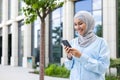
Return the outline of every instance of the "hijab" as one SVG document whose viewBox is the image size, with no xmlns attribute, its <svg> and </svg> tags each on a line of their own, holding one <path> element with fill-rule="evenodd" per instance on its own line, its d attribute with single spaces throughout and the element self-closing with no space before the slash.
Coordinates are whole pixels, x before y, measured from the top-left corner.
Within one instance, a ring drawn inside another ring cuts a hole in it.
<svg viewBox="0 0 120 80">
<path fill-rule="evenodd" d="M 78 42 L 81 47 L 87 47 L 88 46 L 95 41 L 97 37 L 96 36 L 94 32 L 93 32 L 95 24 L 94 18 L 93 17 L 89 12 L 85 11 L 80 11 L 76 13 L 74 17 L 75 18 L 77 18 L 83 21 L 86 25 L 86 30 L 84 34 L 82 35 L 79 34 Z"/>
</svg>

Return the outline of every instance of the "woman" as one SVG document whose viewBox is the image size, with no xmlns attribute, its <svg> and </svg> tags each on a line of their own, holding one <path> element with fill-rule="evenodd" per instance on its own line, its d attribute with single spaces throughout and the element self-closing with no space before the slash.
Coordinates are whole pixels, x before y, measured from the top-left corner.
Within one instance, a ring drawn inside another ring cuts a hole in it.
<svg viewBox="0 0 120 80">
<path fill-rule="evenodd" d="M 110 60 L 110 54 L 107 43 L 106 42 L 104 39 L 99 37 L 94 34 L 93 30 L 95 25 L 94 24 L 94 19 L 92 15 L 89 12 L 85 11 L 81 11 L 77 13 L 76 13 L 74 17 L 74 27 L 77 32 L 79 36 L 76 38 L 70 41 L 72 48 L 65 46 L 64 49 L 67 55 L 67 60 L 65 62 L 65 67 L 69 69 L 70 71 L 70 80 L 105 80 L 105 73 L 108 68 L 109 68 Z"/>
</svg>

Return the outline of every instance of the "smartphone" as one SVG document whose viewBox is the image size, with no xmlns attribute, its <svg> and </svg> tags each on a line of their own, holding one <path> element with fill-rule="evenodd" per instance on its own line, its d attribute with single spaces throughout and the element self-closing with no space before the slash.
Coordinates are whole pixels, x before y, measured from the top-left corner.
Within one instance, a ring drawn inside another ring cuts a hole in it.
<svg viewBox="0 0 120 80">
<path fill-rule="evenodd" d="M 62 40 L 63 45 L 68 47 L 72 47 L 71 46 L 67 40 Z"/>
</svg>

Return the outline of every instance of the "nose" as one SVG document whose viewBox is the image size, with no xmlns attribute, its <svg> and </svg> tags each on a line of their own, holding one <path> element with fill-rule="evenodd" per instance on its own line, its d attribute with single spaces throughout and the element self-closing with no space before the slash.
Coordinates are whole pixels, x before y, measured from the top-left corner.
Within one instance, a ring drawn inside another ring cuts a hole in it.
<svg viewBox="0 0 120 80">
<path fill-rule="evenodd" d="M 79 25 L 76 25 L 76 30 L 79 30 L 83 28 Z"/>
</svg>

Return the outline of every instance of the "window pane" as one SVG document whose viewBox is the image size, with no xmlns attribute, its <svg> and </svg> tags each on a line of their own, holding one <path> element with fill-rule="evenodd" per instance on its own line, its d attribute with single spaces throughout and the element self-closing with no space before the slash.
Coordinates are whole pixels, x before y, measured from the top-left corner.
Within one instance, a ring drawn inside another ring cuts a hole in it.
<svg viewBox="0 0 120 80">
<path fill-rule="evenodd" d="M 116 16 L 117 20 L 116 19 L 117 22 L 117 57 L 119 57 L 120 59 L 120 7 L 119 3 L 120 5 L 120 0 L 118 0 L 117 3 L 118 7 L 117 5 L 117 18 Z M 120 73 L 120 70 L 119 71 Z"/>
<path fill-rule="evenodd" d="M 18 3 L 18 15 L 23 15 L 22 10 L 21 12 L 22 7 L 26 4 L 21 0 L 19 0 Z"/>
<path fill-rule="evenodd" d="M 33 25 L 34 29 L 33 33 L 34 31 L 33 37 L 34 35 L 34 40 L 33 38 L 34 41 L 33 46 L 34 44 L 33 48 L 33 52 L 34 50 L 33 56 L 35 56 L 35 62 L 39 62 L 39 58 L 40 48 L 40 20 L 37 16 L 37 21 L 36 19 Z"/>
<path fill-rule="evenodd" d="M 11 0 L 8 0 L 8 19 L 12 18 L 11 17 Z"/>
<path fill-rule="evenodd" d="M 93 16 L 95 20 L 95 26 L 94 30 L 97 35 L 102 37 L 102 23 L 101 10 L 97 11 L 93 11 Z"/>
<path fill-rule="evenodd" d="M 101 9 L 101 4 L 102 0 L 93 0 L 93 10 L 96 10 Z"/>
<path fill-rule="evenodd" d="M 75 13 L 81 10 L 86 10 L 90 12 L 92 11 L 92 0 L 84 0 L 76 2 L 75 3 Z"/>
<path fill-rule="evenodd" d="M 50 39 L 51 42 L 49 43 L 53 44 L 49 46 L 51 47 L 50 50 L 51 48 L 50 53 L 50 63 L 56 62 L 54 63 L 60 63 L 60 59 L 62 55 L 62 48 L 61 44 L 62 30 L 62 8 L 57 8 L 59 9 L 54 10 L 51 15 L 51 22 L 49 23 L 51 23 L 50 27 L 51 25 L 50 33 L 51 31 L 50 35 L 51 33 L 50 37 L 51 41 Z"/>
</svg>

